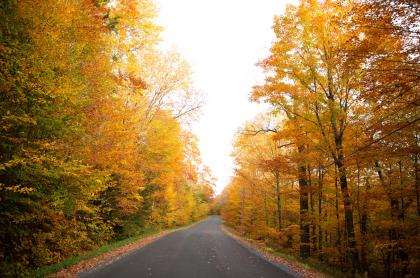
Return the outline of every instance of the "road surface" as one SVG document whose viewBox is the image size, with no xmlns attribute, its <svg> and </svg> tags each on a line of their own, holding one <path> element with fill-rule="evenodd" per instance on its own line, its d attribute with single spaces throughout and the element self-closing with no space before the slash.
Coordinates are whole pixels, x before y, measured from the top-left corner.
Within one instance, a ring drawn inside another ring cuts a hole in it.
<svg viewBox="0 0 420 278">
<path fill-rule="evenodd" d="M 121 278 L 142 277 L 165 278 L 228 278 L 286 278 L 298 276 L 284 266 L 272 264 L 249 250 L 227 235 L 221 228 L 221 219 L 215 215 L 195 225 L 172 233 L 123 257 L 112 264 L 85 272 L 80 274 L 79 277 L 100 278 L 123 277 Z"/>
</svg>

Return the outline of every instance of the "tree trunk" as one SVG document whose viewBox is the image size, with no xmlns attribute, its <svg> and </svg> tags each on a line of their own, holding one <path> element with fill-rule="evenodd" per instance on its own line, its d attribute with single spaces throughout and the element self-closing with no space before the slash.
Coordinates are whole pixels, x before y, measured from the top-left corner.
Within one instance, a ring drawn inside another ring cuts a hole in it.
<svg viewBox="0 0 420 278">
<path fill-rule="evenodd" d="M 416 196 L 417 214 L 419 218 L 420 216 L 420 197 L 419 186 L 420 182 L 419 175 L 418 156 L 418 154 L 415 154 L 414 161 L 415 179 L 415 188 Z"/>
<path fill-rule="evenodd" d="M 368 240 L 368 232 L 367 228 L 368 224 L 368 214 L 367 216 L 368 208 L 368 202 L 369 198 L 368 194 L 370 189 L 370 184 L 368 179 L 366 179 L 365 192 L 365 199 L 362 207 L 360 223 L 361 239 L 361 267 L 362 271 L 368 275 L 369 271 L 369 265 L 367 261 L 366 248 L 366 243 Z"/>
<path fill-rule="evenodd" d="M 348 244 L 348 249 L 352 263 L 352 271 L 358 272 L 360 268 L 359 261 L 358 251 L 356 247 L 356 242 L 354 230 L 353 211 L 347 182 L 346 169 L 344 165 L 344 157 L 341 150 L 339 151 L 337 159 L 337 165 L 342 196 L 344 207 L 345 225 L 347 234 Z"/>
<path fill-rule="evenodd" d="M 321 224 L 322 206 L 322 200 L 323 194 L 322 190 L 323 184 L 323 172 L 322 167 L 319 167 L 318 170 L 318 244 L 319 258 L 322 262 L 323 258 L 322 253 L 322 229 Z"/>
<path fill-rule="evenodd" d="M 280 231 L 282 227 L 282 217 L 281 204 L 280 187 L 280 181 L 279 174 L 280 173 L 276 172 L 275 177 L 276 186 L 277 202 L 278 221 L 278 231 Z"/>
<path fill-rule="evenodd" d="M 339 207 L 339 198 L 338 193 L 339 195 L 338 188 L 338 180 L 337 167 L 335 164 L 335 208 L 337 224 L 336 233 L 337 231 L 336 244 L 336 248 L 338 249 L 340 258 L 340 263 L 342 269 L 342 263 L 341 236 L 340 222 Z"/>
<path fill-rule="evenodd" d="M 300 203 L 300 257 L 305 259 L 310 256 L 309 226 L 310 227 L 308 220 L 308 186 L 306 174 L 306 166 L 302 163 L 298 164 L 299 177 L 299 181 Z M 299 146 L 298 150 L 301 155 L 304 151 L 304 146 Z"/>
<path fill-rule="evenodd" d="M 241 206 L 241 234 L 244 235 L 244 216 L 245 200 L 245 190 L 246 189 L 242 188 L 241 197 L 242 201 Z"/>
<path fill-rule="evenodd" d="M 317 250 L 316 228 L 314 221 L 315 210 L 314 209 L 314 192 L 312 180 L 312 170 L 310 164 L 307 165 L 308 177 L 308 188 L 309 192 L 310 210 L 310 222 L 311 230 L 310 241 L 312 244 L 312 253 L 315 254 Z"/>
</svg>

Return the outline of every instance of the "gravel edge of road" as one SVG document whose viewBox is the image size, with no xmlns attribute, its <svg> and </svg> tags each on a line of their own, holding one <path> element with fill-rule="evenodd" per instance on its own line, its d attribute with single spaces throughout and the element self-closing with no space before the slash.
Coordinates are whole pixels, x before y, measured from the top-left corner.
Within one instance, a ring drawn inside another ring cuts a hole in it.
<svg viewBox="0 0 420 278">
<path fill-rule="evenodd" d="M 259 246 L 243 238 L 238 235 L 228 227 L 222 224 L 222 230 L 233 239 L 252 253 L 260 257 L 286 272 L 292 276 L 299 278 L 331 278 L 331 276 L 319 272 L 313 269 L 309 269 L 295 263 L 289 261 L 282 257 L 273 254 L 265 250 Z"/>
<path fill-rule="evenodd" d="M 80 262 L 69 267 L 63 269 L 46 277 L 50 278 L 70 278 L 77 277 L 82 273 L 88 273 L 93 272 L 99 270 L 108 265 L 113 263 L 122 258 L 143 247 L 168 235 L 174 232 L 185 229 L 189 228 L 205 220 L 206 218 L 203 219 L 186 226 L 178 228 L 162 231 L 157 233 L 138 240 L 129 244 L 122 246 L 108 252 L 102 254 Z"/>
</svg>

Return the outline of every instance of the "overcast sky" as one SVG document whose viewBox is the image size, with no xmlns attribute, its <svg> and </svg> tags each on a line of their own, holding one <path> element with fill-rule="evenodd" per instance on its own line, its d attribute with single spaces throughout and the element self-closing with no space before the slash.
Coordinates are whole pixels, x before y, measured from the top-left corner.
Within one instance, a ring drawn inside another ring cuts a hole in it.
<svg viewBox="0 0 420 278">
<path fill-rule="evenodd" d="M 248 100 L 252 86 L 263 80 L 262 73 L 255 65 L 257 61 L 267 56 L 274 36 L 272 29 L 273 17 L 282 13 L 287 3 L 293 3 L 293 0 L 156 0 L 160 11 L 158 23 L 166 29 L 162 35 L 165 47 L 177 49 L 189 63 L 194 73 L 193 78 L 196 87 L 204 92 L 206 96 L 206 104 L 203 108 L 201 118 L 194 126 L 193 131 L 200 139 L 199 145 L 204 163 L 210 167 L 217 182 L 217 194 L 228 184 L 232 172 L 233 164 L 230 156 L 234 135 L 238 128 L 247 120 L 251 119 L 264 109 L 263 105 L 251 103 Z"/>
</svg>

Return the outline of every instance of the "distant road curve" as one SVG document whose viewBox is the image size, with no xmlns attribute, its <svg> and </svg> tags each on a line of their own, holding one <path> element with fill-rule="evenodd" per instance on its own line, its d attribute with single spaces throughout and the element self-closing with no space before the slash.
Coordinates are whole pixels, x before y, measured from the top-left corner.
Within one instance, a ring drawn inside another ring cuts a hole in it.
<svg viewBox="0 0 420 278">
<path fill-rule="evenodd" d="M 205 220 L 189 228 L 183 229 L 170 234 L 125 256 L 111 264 L 81 273 L 78 277 L 85 278 L 112 278 L 116 277 L 127 278 L 135 277 L 172 278 L 254 278 L 283 278 L 300 277 L 285 266 L 272 264 L 244 247 L 225 233 L 221 228 L 221 218 L 216 216 L 210 216 Z"/>
</svg>

